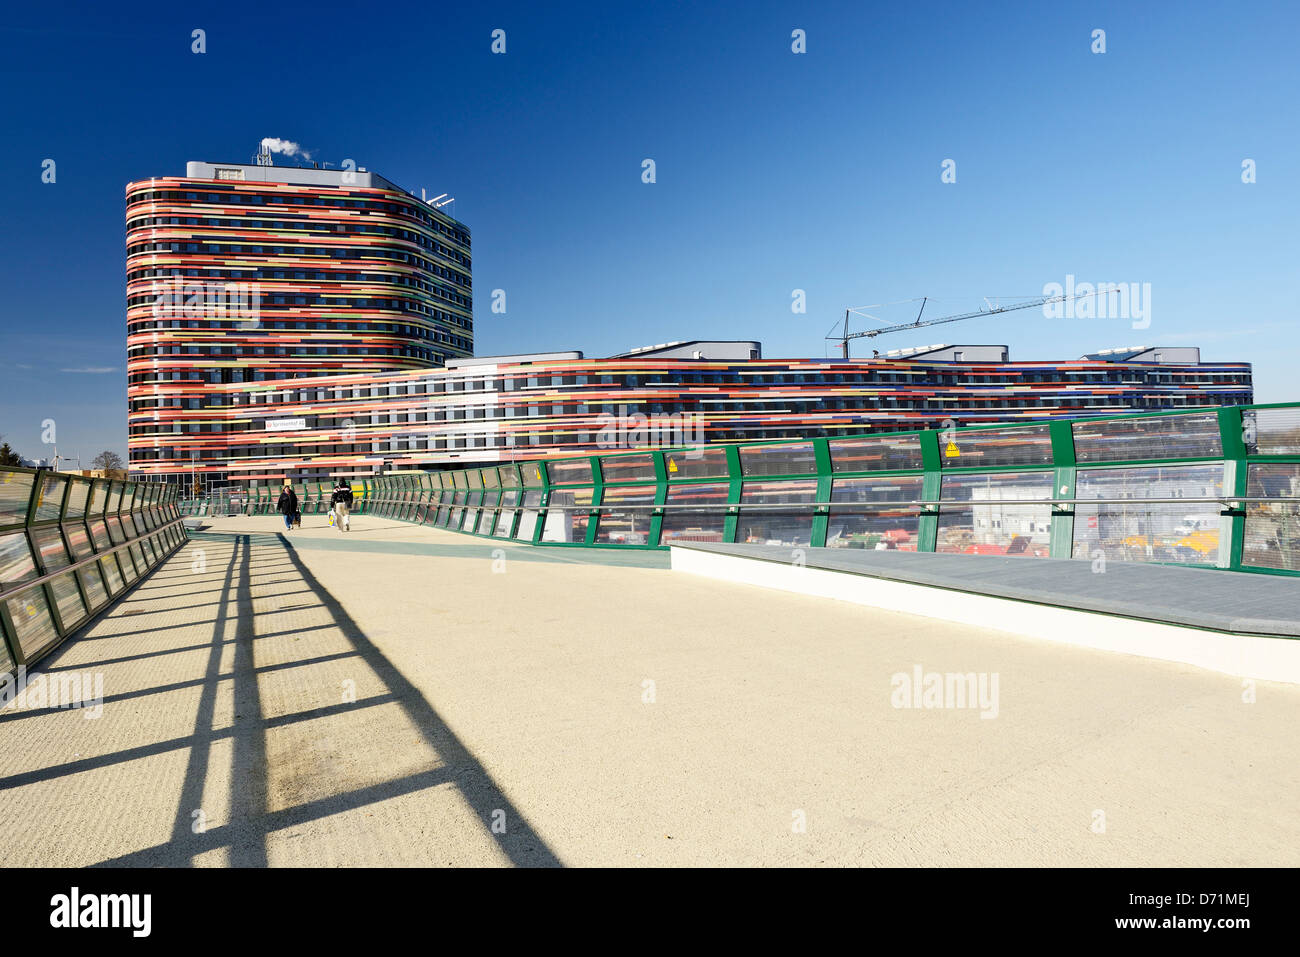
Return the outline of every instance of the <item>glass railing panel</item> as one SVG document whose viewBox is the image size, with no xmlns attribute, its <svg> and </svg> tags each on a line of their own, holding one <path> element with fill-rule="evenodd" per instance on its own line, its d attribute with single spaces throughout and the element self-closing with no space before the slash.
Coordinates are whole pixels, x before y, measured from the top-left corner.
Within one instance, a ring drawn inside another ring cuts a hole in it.
<svg viewBox="0 0 1300 957">
<path fill-rule="evenodd" d="M 1247 410 L 1243 411 L 1243 429 L 1250 454 L 1269 455 L 1300 455 L 1300 407 Z"/>
<path fill-rule="evenodd" d="M 91 516 L 102 516 L 107 505 L 110 487 L 110 483 L 105 480 L 94 480 L 91 494 L 87 508 L 87 514 Z"/>
<path fill-rule="evenodd" d="M 638 455 L 608 456 L 600 458 L 600 465 L 603 481 L 607 483 L 638 481 L 653 481 L 655 476 L 653 455 Z"/>
<path fill-rule="evenodd" d="M 1300 572 L 1300 502 L 1280 502 L 1276 503 L 1248 503 L 1246 508 L 1245 531 L 1241 562 L 1247 566 Z M 1247 496 L 1251 498 L 1300 498 L 1300 463 L 1251 463 L 1248 468 Z"/>
<path fill-rule="evenodd" d="M 525 490 L 519 520 L 514 536 L 516 540 L 531 541 L 533 537 L 540 514 L 540 507 L 542 492 L 538 490 Z"/>
<path fill-rule="evenodd" d="M 936 552 L 1048 557 L 1050 544 L 1051 505 L 1047 504 L 979 504 L 979 500 L 1051 500 L 1053 488 L 1053 473 L 1047 470 L 1035 472 L 968 474 L 943 475 L 941 490 L 942 503 L 938 524 Z"/>
<path fill-rule="evenodd" d="M 97 563 L 90 563 L 78 571 L 81 581 L 83 590 L 92 612 L 98 610 L 108 602 L 108 595 Z"/>
<path fill-rule="evenodd" d="M 24 656 L 30 660 L 58 640 L 58 635 L 44 589 L 40 587 L 35 587 L 7 600 L 6 604 L 15 629 L 18 642 Z"/>
<path fill-rule="evenodd" d="M 45 574 L 65 567 L 71 563 L 58 526 L 47 526 L 40 528 L 32 528 L 30 532 L 37 550 Z"/>
<path fill-rule="evenodd" d="M 34 579 L 39 575 L 26 532 L 20 530 L 0 535 L 0 591 L 12 590 L 17 584 Z"/>
<path fill-rule="evenodd" d="M 817 479 L 776 482 L 747 481 L 743 483 L 740 500 L 741 506 L 736 541 L 745 543 L 796 546 L 810 545 L 813 520 L 812 504 L 816 501 Z M 768 508 L 757 510 L 745 510 L 744 505 L 800 505 L 804 507 L 788 509 Z"/>
<path fill-rule="evenodd" d="M 120 544 L 127 540 L 124 529 L 119 516 L 110 513 L 107 517 L 109 531 L 113 544 Z"/>
<path fill-rule="evenodd" d="M 139 567 L 135 562 L 130 547 L 126 550 L 120 551 L 115 554 L 118 559 L 124 576 L 128 584 L 134 583 L 139 576 Z M 105 561 L 111 560 L 112 556 L 108 556 Z"/>
<path fill-rule="evenodd" d="M 888 436 L 833 439 L 828 442 L 833 472 L 848 472 L 921 469 L 923 465 L 919 435 Z"/>
<path fill-rule="evenodd" d="M 940 459 L 944 468 L 965 468 L 987 466 L 1018 466 L 1049 465 L 1052 461 L 1051 439 L 1048 424 L 1034 426 L 999 429 L 983 429 L 967 431 L 952 430 L 939 433 Z"/>
<path fill-rule="evenodd" d="M 48 473 L 42 473 L 41 478 L 31 521 L 38 522 L 52 520 L 59 518 L 62 502 L 62 497 L 66 484 L 66 480 Z"/>
<path fill-rule="evenodd" d="M 90 483 L 86 481 L 73 481 L 72 486 L 68 494 L 68 502 L 65 516 L 66 520 L 78 519 L 84 517 L 91 487 Z"/>
<path fill-rule="evenodd" d="M 619 508 L 631 505 L 649 506 L 654 504 L 656 485 L 647 485 L 606 487 L 602 493 L 601 508 L 595 538 L 595 543 L 629 545 L 647 545 L 652 521 L 652 508 Z"/>
<path fill-rule="evenodd" d="M 666 508 L 662 518 L 659 544 L 666 544 L 671 541 L 722 542 L 725 528 L 726 508 L 730 485 L 726 482 L 675 484 L 668 487 L 666 503 L 674 508 Z"/>
<path fill-rule="evenodd" d="M 547 463 L 547 471 L 552 485 L 585 483 L 590 484 L 593 480 L 591 465 L 587 458 L 573 460 L 553 461 Z"/>
<path fill-rule="evenodd" d="M 115 556 L 109 555 L 100 560 L 100 565 L 110 593 L 115 595 L 126 586 Z"/>
<path fill-rule="evenodd" d="M 67 523 L 63 526 L 67 542 L 72 552 L 73 560 L 78 561 L 89 557 L 95 553 L 91 542 L 89 533 L 83 522 L 74 523 Z"/>
<path fill-rule="evenodd" d="M 507 490 L 502 492 L 501 509 L 498 515 L 496 525 L 492 533 L 496 537 L 508 537 L 512 526 L 515 513 L 514 509 L 518 504 L 520 492 L 516 490 Z"/>
<path fill-rule="evenodd" d="M 0 471 L 0 526 L 24 523 L 27 517 L 27 512 L 30 501 L 34 477 L 31 473 Z"/>
<path fill-rule="evenodd" d="M 665 453 L 665 467 L 669 480 L 676 480 L 710 478 L 727 478 L 729 473 L 726 451 L 724 447 L 700 447 L 692 449 Z"/>
<path fill-rule="evenodd" d="M 87 612 L 72 572 L 68 572 L 53 579 L 50 584 L 58 610 L 59 617 L 65 633 L 79 624 L 86 616 Z"/>
<path fill-rule="evenodd" d="M 520 470 L 524 486 L 531 488 L 541 488 L 544 484 L 544 480 L 541 466 L 536 463 L 525 463 L 520 465 Z"/>
<path fill-rule="evenodd" d="M 1167 416 L 1153 416 L 1131 419 L 1074 422 L 1072 426 L 1076 458 L 1080 465 L 1105 462 L 1177 458 L 1206 458 L 1221 457 L 1223 453 L 1217 414 L 1207 413 Z"/>
<path fill-rule="evenodd" d="M 741 446 L 739 450 L 742 476 L 763 475 L 810 474 L 816 471 L 814 447 L 812 442 L 777 445 Z"/>
<path fill-rule="evenodd" d="M 1219 558 L 1221 519 L 1219 506 L 1213 503 L 1171 503 L 1125 502 L 1124 499 L 1215 498 L 1223 495 L 1224 468 L 1223 464 L 1099 469 L 1080 469 L 1076 474 L 1074 497 L 1081 499 L 1104 499 L 1106 504 L 1076 504 L 1072 557 L 1091 560 L 1102 556 L 1109 561 L 1141 561 L 1201 564 L 1214 564 Z"/>
<path fill-rule="evenodd" d="M 542 533 L 542 541 L 578 543 L 585 542 L 589 520 L 589 512 L 593 499 L 593 490 L 589 488 L 551 490 L 548 509 Z"/>
<path fill-rule="evenodd" d="M 920 510 L 917 506 L 887 507 L 890 502 L 917 502 L 923 498 L 923 476 L 837 478 L 833 480 L 831 502 L 873 506 L 873 511 L 831 508 L 825 545 L 832 547 L 916 551 Z"/>
</svg>

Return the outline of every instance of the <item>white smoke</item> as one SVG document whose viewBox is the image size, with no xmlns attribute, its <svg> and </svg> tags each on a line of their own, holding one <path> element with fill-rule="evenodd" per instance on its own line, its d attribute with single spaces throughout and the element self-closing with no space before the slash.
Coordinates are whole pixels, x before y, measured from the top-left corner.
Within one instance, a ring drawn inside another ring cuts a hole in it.
<svg viewBox="0 0 1300 957">
<path fill-rule="evenodd" d="M 260 140 L 263 152 L 280 153 L 290 157 L 299 156 L 305 160 L 310 160 L 311 154 L 295 142 L 283 139 L 267 137 Z"/>
</svg>

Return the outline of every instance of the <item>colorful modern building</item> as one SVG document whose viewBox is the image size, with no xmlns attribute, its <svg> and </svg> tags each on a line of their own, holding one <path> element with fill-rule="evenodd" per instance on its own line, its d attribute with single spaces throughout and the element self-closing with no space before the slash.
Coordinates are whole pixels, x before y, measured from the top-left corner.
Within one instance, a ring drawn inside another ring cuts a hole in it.
<svg viewBox="0 0 1300 957">
<path fill-rule="evenodd" d="M 212 439 L 238 428 L 230 409 L 249 395 L 241 387 L 353 373 L 376 375 L 433 368 L 473 353 L 471 260 L 469 228 L 427 202 L 366 169 L 330 170 L 190 162 L 185 175 L 132 182 L 126 190 L 129 453 L 131 470 L 141 475 L 226 471 Z"/>
<path fill-rule="evenodd" d="M 318 377 L 311 380 L 243 383 L 233 388 L 231 404 L 219 410 L 221 430 L 190 435 L 174 432 L 158 472 L 182 469 L 194 447 L 213 486 L 318 481 L 340 475 L 362 478 L 398 469 L 457 467 L 627 449 L 1008 423 L 1248 404 L 1253 398 L 1248 363 L 1205 363 L 1181 350 L 1167 362 L 1159 350 L 1120 351 L 1067 362 L 1013 362 L 1002 347 L 949 347 L 938 354 L 861 360 L 748 358 L 751 344 L 689 342 L 700 358 L 665 358 L 653 349 L 596 360 L 573 353 L 452 360 L 444 370 Z M 953 352 L 988 354 L 1004 357 L 953 361 Z"/>
<path fill-rule="evenodd" d="M 202 489 L 367 477 L 399 469 L 460 467 L 612 450 L 966 426 L 1248 404 L 1253 400 L 1250 364 L 1202 362 L 1197 348 L 1144 346 L 1100 351 L 1073 361 L 1013 362 L 1005 345 L 937 345 L 888 351 L 866 359 L 767 359 L 758 341 L 684 341 L 645 347 L 605 358 L 587 358 L 577 351 L 474 358 L 469 228 L 373 172 L 189 163 L 186 177 L 143 180 L 127 186 L 127 256 L 129 455 L 132 474 Z"/>
</svg>

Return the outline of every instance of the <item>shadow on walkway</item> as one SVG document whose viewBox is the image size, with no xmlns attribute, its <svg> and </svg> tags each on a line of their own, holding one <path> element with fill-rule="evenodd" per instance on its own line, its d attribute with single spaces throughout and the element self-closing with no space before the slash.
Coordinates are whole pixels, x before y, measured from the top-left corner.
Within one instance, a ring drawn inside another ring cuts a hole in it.
<svg viewBox="0 0 1300 957">
<path fill-rule="evenodd" d="M 169 841 L 102 862 L 95 866 L 191 866 L 198 855 L 225 847 L 231 866 L 260 867 L 268 865 L 268 836 L 273 832 L 403 795 L 449 784 L 456 788 L 505 858 L 515 866 L 562 866 L 558 858 L 421 693 L 374 644 L 330 592 L 319 583 L 284 536 L 231 535 L 229 563 L 212 580 L 222 579 L 210 619 L 212 638 L 206 645 L 185 645 L 182 650 L 208 649 L 203 676 L 179 684 L 201 684 L 193 734 L 0 778 L 0 789 L 67 777 L 72 787 L 77 773 L 178 750 L 189 750 Z M 297 723 L 393 703 L 400 708 L 441 762 L 438 767 L 270 811 L 267 731 Z M 357 656 L 382 683 L 384 692 L 358 700 L 277 716 L 266 716 L 259 674 L 317 663 L 321 658 L 257 667 L 253 642 L 324 628 L 338 629 L 351 650 L 331 657 Z M 258 635 L 254 624 L 254 564 L 260 577 L 262 570 L 292 578 L 328 613 L 331 624 Z M 231 746 L 229 822 L 194 833 L 193 809 L 201 807 L 215 744 L 228 740 Z M 234 725 L 218 728 L 222 682 L 232 682 Z M 490 824 L 496 811 L 506 812 L 507 833 L 495 833 Z M 222 674 L 223 651 L 234 643 L 233 664 Z M 166 689 L 150 687 L 122 697 L 140 698 Z M 193 576 L 179 575 L 171 579 L 193 583 Z M 188 562 L 180 553 L 170 561 Z M 153 651 L 121 660 L 151 656 Z"/>
</svg>

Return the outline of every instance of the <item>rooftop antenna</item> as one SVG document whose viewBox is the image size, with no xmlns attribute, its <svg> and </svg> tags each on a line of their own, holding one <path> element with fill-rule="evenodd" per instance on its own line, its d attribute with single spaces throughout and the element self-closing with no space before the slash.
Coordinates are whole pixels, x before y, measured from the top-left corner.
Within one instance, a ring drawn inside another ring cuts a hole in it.
<svg viewBox="0 0 1300 957">
<path fill-rule="evenodd" d="M 269 167 L 273 165 L 271 155 L 269 150 L 264 143 L 259 142 L 259 151 L 254 158 L 256 165 Z"/>
</svg>

